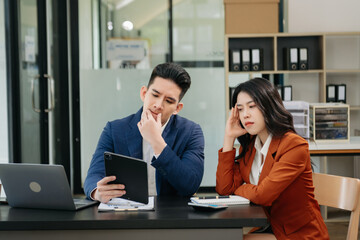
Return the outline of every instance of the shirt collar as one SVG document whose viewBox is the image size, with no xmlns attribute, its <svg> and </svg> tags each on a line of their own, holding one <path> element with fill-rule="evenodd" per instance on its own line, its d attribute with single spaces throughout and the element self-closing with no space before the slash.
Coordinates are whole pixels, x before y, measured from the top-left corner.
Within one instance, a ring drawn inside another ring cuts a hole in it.
<svg viewBox="0 0 360 240">
<path fill-rule="evenodd" d="M 161 128 L 161 132 L 163 132 L 169 122 L 169 121 L 171 117 L 169 117 L 167 121 Z"/>
<path fill-rule="evenodd" d="M 272 139 L 272 134 L 269 134 L 269 135 L 264 144 L 264 145 L 261 144 L 260 137 L 257 135 L 256 137 L 254 146 L 257 151 L 262 153 L 265 157 L 267 153 Z"/>
</svg>

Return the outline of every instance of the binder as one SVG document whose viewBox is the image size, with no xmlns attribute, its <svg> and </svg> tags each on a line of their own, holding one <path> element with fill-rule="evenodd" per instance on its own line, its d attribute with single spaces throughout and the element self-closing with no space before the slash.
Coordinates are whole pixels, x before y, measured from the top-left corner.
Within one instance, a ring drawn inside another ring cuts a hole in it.
<svg viewBox="0 0 360 240">
<path fill-rule="evenodd" d="M 242 49 L 241 52 L 241 70 L 244 71 L 250 71 L 250 49 Z"/>
<path fill-rule="evenodd" d="M 283 86 L 283 101 L 292 101 L 292 86 L 288 85 L 290 86 Z"/>
<path fill-rule="evenodd" d="M 238 49 L 231 49 L 230 52 L 229 56 L 230 60 L 229 63 L 230 61 L 230 69 L 228 70 L 233 71 L 240 71 L 240 50 Z"/>
<path fill-rule="evenodd" d="M 254 71 L 258 71 L 262 70 L 262 66 L 263 62 L 262 57 L 262 49 L 251 49 L 251 70 Z"/>
<path fill-rule="evenodd" d="M 229 109 L 233 108 L 232 107 L 232 102 L 233 94 L 236 88 L 237 87 L 229 87 Z"/>
<path fill-rule="evenodd" d="M 285 69 L 290 70 L 297 70 L 298 68 L 298 49 L 296 48 L 284 48 L 284 61 Z"/>
<path fill-rule="evenodd" d="M 299 48 L 299 66 L 300 70 L 304 70 L 308 69 L 308 49 L 306 48 Z"/>
<path fill-rule="evenodd" d="M 346 103 L 346 84 L 340 84 L 336 86 L 336 101 L 339 102 Z"/>
<path fill-rule="evenodd" d="M 336 102 L 336 85 L 332 84 L 328 84 L 326 87 L 326 102 Z"/>
<path fill-rule="evenodd" d="M 290 48 L 290 70 L 297 70 L 298 68 L 298 49 L 296 48 Z"/>
</svg>

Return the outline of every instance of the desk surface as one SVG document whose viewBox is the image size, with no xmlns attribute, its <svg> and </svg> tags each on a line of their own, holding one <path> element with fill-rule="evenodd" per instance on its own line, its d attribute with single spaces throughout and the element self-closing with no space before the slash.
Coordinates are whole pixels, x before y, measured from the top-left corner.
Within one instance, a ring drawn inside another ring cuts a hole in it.
<svg viewBox="0 0 360 240">
<path fill-rule="evenodd" d="M 336 140 L 329 142 L 319 142 L 309 141 L 309 150 L 311 155 L 329 155 L 344 154 L 355 155 L 360 154 L 360 137 L 356 136 L 352 136 L 348 142 L 345 142 L 341 141 L 337 142 Z"/>
<path fill-rule="evenodd" d="M 77 211 L 63 211 L 13 208 L 7 205 L 0 204 L 0 230 L 62 230 L 127 229 L 183 229 L 202 228 L 206 229 L 213 228 L 235 228 L 244 227 L 263 226 L 267 224 L 267 219 L 262 207 L 250 205 L 243 205 L 231 206 L 224 210 L 209 212 L 196 211 L 191 207 L 187 205 L 189 198 L 173 197 L 157 197 L 155 200 L 155 211 L 115 212 L 97 212 L 97 206 L 95 206 Z"/>
</svg>

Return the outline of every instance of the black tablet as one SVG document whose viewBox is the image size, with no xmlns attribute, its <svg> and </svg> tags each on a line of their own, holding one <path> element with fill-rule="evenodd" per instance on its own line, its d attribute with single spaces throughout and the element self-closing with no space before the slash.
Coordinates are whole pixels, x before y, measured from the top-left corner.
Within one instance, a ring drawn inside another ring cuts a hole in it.
<svg viewBox="0 0 360 240">
<path fill-rule="evenodd" d="M 146 204 L 148 204 L 148 187 L 147 164 L 145 161 L 127 156 L 122 155 L 109 152 L 105 152 L 104 157 L 106 176 L 116 176 L 116 180 L 112 182 L 109 182 L 109 184 L 114 183 L 119 183 L 125 185 L 126 194 L 121 197 L 122 198 Z"/>
<path fill-rule="evenodd" d="M 188 205 L 193 207 L 195 210 L 204 211 L 211 211 L 220 210 L 228 208 L 228 206 L 227 205 L 223 205 L 207 204 L 202 204 L 198 203 L 188 202 Z"/>
</svg>

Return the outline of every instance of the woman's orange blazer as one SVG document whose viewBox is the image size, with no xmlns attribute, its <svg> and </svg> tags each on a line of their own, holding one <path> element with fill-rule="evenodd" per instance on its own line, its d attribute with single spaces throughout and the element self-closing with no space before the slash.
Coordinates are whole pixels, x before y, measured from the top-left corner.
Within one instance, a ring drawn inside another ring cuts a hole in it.
<svg viewBox="0 0 360 240">
<path fill-rule="evenodd" d="M 221 195 L 229 195 L 234 194 L 248 198 L 251 202 L 263 206 L 270 222 L 273 231 L 277 239 L 289 239 L 293 240 L 298 239 L 314 239 L 318 240 L 325 239 L 329 239 L 328 231 L 321 215 L 319 205 L 314 196 L 314 188 L 312 180 L 312 171 L 309 150 L 307 141 L 296 134 L 292 133 L 287 133 L 280 138 L 273 137 L 260 176 L 258 185 L 250 184 L 249 177 L 256 150 L 253 145 L 249 146 L 249 150 L 244 157 L 234 162 L 236 150 L 225 152 L 219 151 L 219 159 L 216 176 L 216 191 Z"/>
</svg>

